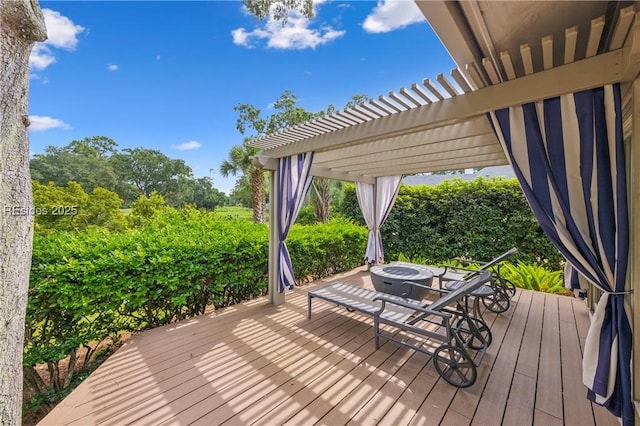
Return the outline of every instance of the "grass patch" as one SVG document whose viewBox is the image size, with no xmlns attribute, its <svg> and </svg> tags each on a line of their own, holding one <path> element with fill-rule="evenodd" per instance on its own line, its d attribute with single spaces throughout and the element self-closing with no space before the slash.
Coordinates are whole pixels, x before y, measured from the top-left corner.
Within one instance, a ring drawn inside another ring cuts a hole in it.
<svg viewBox="0 0 640 426">
<path fill-rule="evenodd" d="M 244 207 L 236 206 L 220 206 L 215 209 L 215 213 L 223 217 L 227 217 L 237 219 L 252 219 L 253 215 L 252 209 Z"/>
</svg>

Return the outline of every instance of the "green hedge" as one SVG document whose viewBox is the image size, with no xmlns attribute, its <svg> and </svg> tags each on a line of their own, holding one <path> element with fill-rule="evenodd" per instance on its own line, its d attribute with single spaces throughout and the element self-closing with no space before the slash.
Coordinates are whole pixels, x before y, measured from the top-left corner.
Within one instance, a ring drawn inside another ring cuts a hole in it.
<svg viewBox="0 0 640 426">
<path fill-rule="evenodd" d="M 478 178 L 472 181 L 448 180 L 436 186 L 401 186 L 396 202 L 381 230 L 387 260 L 396 259 L 401 253 L 409 258 L 418 258 L 437 263 L 458 257 L 464 257 L 481 260 L 491 259 L 512 247 L 517 247 L 520 251 L 512 260 L 518 259 L 528 263 L 545 264 L 552 269 L 560 269 L 562 257 L 544 234 L 528 205 L 516 180 L 500 178 L 485 179 Z M 339 210 L 342 214 L 361 224 L 365 224 L 356 200 L 355 186 L 345 187 L 345 198 Z"/>
<path fill-rule="evenodd" d="M 108 337 L 115 338 L 121 330 L 137 331 L 203 313 L 207 306 L 222 307 L 265 294 L 268 282 L 268 230 L 266 225 L 259 225 L 243 219 L 234 220 L 190 209 L 166 209 L 143 229 L 117 233 L 96 229 L 83 232 L 57 232 L 35 236 L 27 317 L 24 365 L 29 387 L 36 393 L 41 391 L 31 368 L 37 364 L 48 363 L 50 371 L 58 371 L 58 362 L 83 346 L 95 351 L 96 343 Z M 293 227 L 287 242 L 299 283 L 356 267 L 361 264 L 367 237 L 366 229 L 343 220 L 335 220 L 325 224 Z M 63 389 L 64 384 L 55 382 L 57 374 L 52 374 L 53 385 Z"/>
</svg>

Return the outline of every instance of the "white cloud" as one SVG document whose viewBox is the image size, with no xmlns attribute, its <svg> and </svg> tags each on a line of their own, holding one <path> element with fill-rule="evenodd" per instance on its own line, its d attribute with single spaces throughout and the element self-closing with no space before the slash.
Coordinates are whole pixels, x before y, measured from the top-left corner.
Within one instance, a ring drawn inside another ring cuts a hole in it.
<svg viewBox="0 0 640 426">
<path fill-rule="evenodd" d="M 35 131 L 43 131 L 56 128 L 60 128 L 66 130 L 71 129 L 71 126 L 59 119 L 54 118 L 47 116 L 30 115 L 29 117 L 31 124 L 28 130 Z"/>
<path fill-rule="evenodd" d="M 425 18 L 413 0 L 381 0 L 364 21 L 362 25 L 365 31 L 372 33 L 383 33 L 392 31 L 396 29 L 403 28 L 409 25 L 420 22 L 426 22 Z"/>
<path fill-rule="evenodd" d="M 232 33 L 233 43 L 237 45 L 244 45 L 248 47 L 250 47 L 246 45 L 248 44 L 248 39 L 250 35 L 244 28 L 240 28 L 236 29 L 231 32 Z"/>
<path fill-rule="evenodd" d="M 30 79 L 39 81 L 42 85 L 45 85 L 49 83 L 49 79 L 45 76 L 40 75 L 36 73 L 31 72 L 30 75 Z"/>
<path fill-rule="evenodd" d="M 81 25 L 76 25 L 68 18 L 62 15 L 58 12 L 50 9 L 42 9 L 46 25 L 48 38 L 45 43 L 49 44 L 57 48 L 60 48 L 72 51 L 76 48 L 78 42 L 77 35 L 85 29 Z"/>
<path fill-rule="evenodd" d="M 244 28 L 239 28 L 232 31 L 233 44 L 244 46 L 249 48 L 254 47 L 254 42 L 264 39 L 268 48 L 281 49 L 295 49 L 299 50 L 307 48 L 313 48 L 330 42 L 343 36 L 347 31 L 341 30 L 336 30 L 329 26 L 323 26 L 319 28 L 311 28 L 311 20 L 303 16 L 297 12 L 290 12 L 286 22 L 278 21 L 268 18 L 266 23 L 259 27 L 249 31 Z M 315 1 L 315 6 L 322 1 Z"/>
<path fill-rule="evenodd" d="M 32 69 L 39 70 L 44 69 L 56 61 L 52 48 L 63 49 L 69 51 L 73 51 L 77 46 L 78 40 L 77 35 L 85 30 L 82 26 L 74 24 L 70 19 L 51 9 L 42 9 L 47 30 L 48 39 L 44 42 L 40 43 L 36 43 L 29 57 L 29 64 Z"/>
<path fill-rule="evenodd" d="M 116 64 L 108 64 L 107 67 L 108 71 L 113 72 L 117 70 L 118 70 L 119 66 Z"/>
<path fill-rule="evenodd" d="M 29 64 L 32 69 L 38 70 L 42 70 L 44 69 L 56 61 L 50 49 L 43 43 L 36 43 L 32 49 L 29 58 Z"/>
<path fill-rule="evenodd" d="M 190 150 L 194 150 L 199 148 L 203 145 L 202 144 L 196 141 L 188 141 L 190 142 L 186 142 L 179 145 L 174 145 L 170 148 L 175 149 L 183 151 Z"/>
</svg>

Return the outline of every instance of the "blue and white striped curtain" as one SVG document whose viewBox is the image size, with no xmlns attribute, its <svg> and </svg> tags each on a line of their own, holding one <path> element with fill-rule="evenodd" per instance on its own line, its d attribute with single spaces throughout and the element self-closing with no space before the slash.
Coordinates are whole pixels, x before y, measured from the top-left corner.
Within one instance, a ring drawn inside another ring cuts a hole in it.
<svg viewBox="0 0 640 426">
<path fill-rule="evenodd" d="M 615 84 L 492 112 L 490 116 L 500 142 L 511 163 L 525 195 L 542 228 L 560 252 L 581 274 L 604 291 L 592 320 L 584 349 L 583 364 L 583 377 L 589 399 L 606 407 L 626 425 L 634 423 L 630 370 L 632 335 L 626 285 L 629 244 L 629 232 L 626 177 L 621 105 L 620 84 Z"/>
<path fill-rule="evenodd" d="M 278 289 L 281 293 L 288 289 L 292 289 L 295 282 L 293 267 L 285 241 L 291 226 L 295 221 L 302 206 L 305 196 L 309 189 L 312 179 L 310 172 L 313 159 L 313 152 L 291 156 L 279 159 L 277 172 L 278 180 L 276 199 L 278 215 L 277 219 L 278 231 L 278 260 L 277 265 Z"/>
</svg>

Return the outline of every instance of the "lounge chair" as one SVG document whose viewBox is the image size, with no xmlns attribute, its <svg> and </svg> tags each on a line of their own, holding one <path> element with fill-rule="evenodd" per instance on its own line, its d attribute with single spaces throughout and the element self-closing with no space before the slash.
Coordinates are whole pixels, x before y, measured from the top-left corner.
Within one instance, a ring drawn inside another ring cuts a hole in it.
<svg viewBox="0 0 640 426">
<path fill-rule="evenodd" d="M 514 247 L 489 261 L 481 261 L 470 259 L 461 258 L 455 259 L 459 262 L 468 265 L 481 265 L 477 268 L 445 266 L 443 271 L 438 277 L 441 288 L 452 290 L 456 289 L 460 280 L 480 270 L 491 270 L 493 273 L 489 286 L 493 289 L 493 295 L 489 297 L 483 297 L 482 301 L 486 308 L 495 313 L 501 313 L 507 311 L 510 306 L 510 299 L 515 295 L 516 289 L 515 285 L 500 274 L 500 263 L 517 252 L 517 248 Z"/>
<path fill-rule="evenodd" d="M 340 282 L 333 283 L 308 293 L 308 319 L 312 316 L 312 299 L 317 298 L 373 317 L 374 325 L 375 347 L 379 349 L 381 337 L 409 347 L 432 356 L 436 371 L 450 384 L 460 387 L 469 387 L 475 382 L 477 375 L 476 368 L 480 363 L 491 341 L 491 332 L 487 324 L 480 318 L 472 316 L 467 308 L 466 299 L 472 292 L 490 281 L 492 274 L 488 271 L 478 271 L 471 277 L 462 281 L 456 290 L 450 291 L 428 287 L 409 282 L 404 284 L 426 288 L 439 298 L 427 302 L 379 292 Z M 466 348 L 477 350 L 475 362 Z M 382 329 L 381 324 L 389 326 Z M 434 342 L 441 343 L 434 347 Z"/>
</svg>

